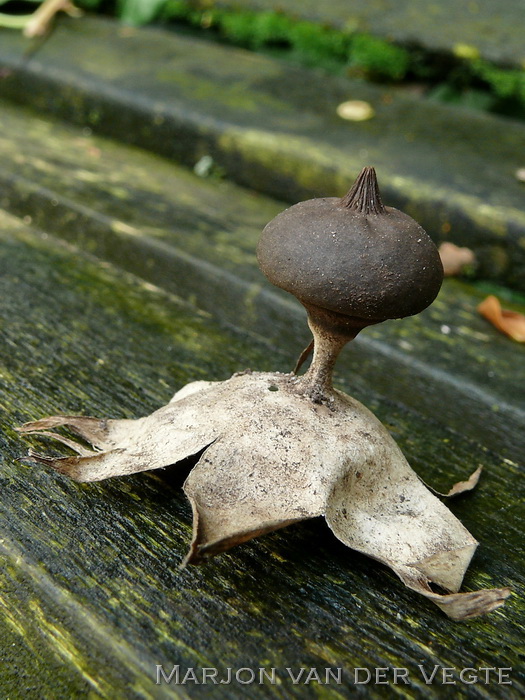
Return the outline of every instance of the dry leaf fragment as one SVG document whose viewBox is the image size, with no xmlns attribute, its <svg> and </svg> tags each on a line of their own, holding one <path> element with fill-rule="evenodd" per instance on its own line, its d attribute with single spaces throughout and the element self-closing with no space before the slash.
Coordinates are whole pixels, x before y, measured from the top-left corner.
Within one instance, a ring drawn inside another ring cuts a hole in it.
<svg viewBox="0 0 525 700">
<path fill-rule="evenodd" d="M 500 302 L 494 295 L 489 295 L 477 308 L 478 312 L 491 323 L 501 332 L 513 339 L 519 342 L 525 342 L 525 315 L 518 312 L 502 309 Z"/>
<path fill-rule="evenodd" d="M 446 498 L 454 497 L 472 490 L 477 486 L 482 472 L 482 468 L 480 465 L 468 478 L 468 479 L 457 482 L 451 487 L 447 493 L 443 493 L 435 489 L 427 484 L 422 480 L 425 485 L 436 495 Z"/>
<path fill-rule="evenodd" d="M 19 431 L 39 435 L 63 425 L 94 445 L 92 451 L 52 431 L 48 435 L 77 450 L 79 456 L 51 458 L 32 453 L 33 458 L 78 481 L 92 481 L 164 467 L 203 452 L 183 486 L 194 511 L 194 535 L 186 563 L 197 563 L 232 546 L 294 522 L 324 514 L 330 528 L 343 543 L 390 566 L 407 586 L 427 597 L 456 620 L 484 613 L 500 605 L 511 591 L 499 589 L 457 594 L 464 574 L 478 543 L 455 517 L 425 486 L 411 469 L 391 436 L 373 414 L 353 398 L 333 389 L 330 404 L 316 403 L 299 391 L 303 379 L 291 374 L 269 373 L 241 373 L 223 382 L 198 382 L 185 386 L 169 403 L 151 415 L 134 421 L 58 416 L 26 424 Z M 453 595 L 436 594 L 429 585 L 434 583 Z"/>
<path fill-rule="evenodd" d="M 459 247 L 452 243 L 448 242 L 443 242 L 439 248 L 439 252 L 443 266 L 445 276 L 453 276 L 461 274 L 467 266 L 472 265 L 475 261 L 475 255 L 472 250 L 466 247 Z"/>
<path fill-rule="evenodd" d="M 470 476 L 467 480 L 456 482 L 451 488 L 445 495 L 447 497 L 453 497 L 470 491 L 474 489 L 478 483 L 482 472 L 482 467 L 478 467 Z"/>
</svg>

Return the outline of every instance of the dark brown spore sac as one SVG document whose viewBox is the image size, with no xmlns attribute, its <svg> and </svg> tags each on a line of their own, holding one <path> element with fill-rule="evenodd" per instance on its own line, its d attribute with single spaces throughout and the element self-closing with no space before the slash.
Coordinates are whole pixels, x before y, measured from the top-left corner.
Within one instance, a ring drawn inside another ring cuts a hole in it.
<svg viewBox="0 0 525 700">
<path fill-rule="evenodd" d="M 360 320 L 363 326 L 393 318 L 400 318 L 418 313 L 428 306 L 438 294 L 443 278 L 443 269 L 437 249 L 430 238 L 416 221 L 397 209 L 383 206 L 374 169 L 369 167 L 363 170 L 346 196 L 342 198 L 320 198 L 299 203 L 282 212 L 265 227 L 258 245 L 258 258 L 261 269 L 271 282 L 296 296 L 309 311 L 320 309 L 325 313 L 335 312 L 336 319 L 342 316 Z"/>
</svg>

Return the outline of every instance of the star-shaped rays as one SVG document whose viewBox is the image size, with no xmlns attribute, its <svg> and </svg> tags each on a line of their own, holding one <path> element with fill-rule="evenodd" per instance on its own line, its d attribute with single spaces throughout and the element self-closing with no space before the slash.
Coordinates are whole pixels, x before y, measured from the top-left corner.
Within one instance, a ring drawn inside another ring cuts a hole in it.
<svg viewBox="0 0 525 700">
<path fill-rule="evenodd" d="M 323 515 L 335 535 L 345 544 L 390 566 L 408 587 L 426 596 L 456 620 L 472 617 L 499 607 L 510 592 L 507 588 L 457 593 L 478 543 L 446 507 L 419 479 L 386 429 L 369 410 L 350 397 L 333 389 L 329 401 L 316 403 L 299 391 L 301 380 L 292 374 L 242 372 L 223 382 L 194 382 L 177 393 L 170 403 L 146 417 L 135 420 L 117 420 L 58 415 L 23 425 L 20 432 L 55 438 L 78 452 L 76 456 L 53 458 L 31 453 L 32 459 L 44 463 L 78 481 L 94 481 L 173 465 L 192 455 L 201 455 L 183 486 L 194 512 L 194 535 L 185 563 L 197 563 L 244 541 L 301 520 Z M 93 450 L 52 430 L 63 425 L 92 445 Z M 440 594 L 431 589 L 433 583 L 450 593 Z"/>
</svg>

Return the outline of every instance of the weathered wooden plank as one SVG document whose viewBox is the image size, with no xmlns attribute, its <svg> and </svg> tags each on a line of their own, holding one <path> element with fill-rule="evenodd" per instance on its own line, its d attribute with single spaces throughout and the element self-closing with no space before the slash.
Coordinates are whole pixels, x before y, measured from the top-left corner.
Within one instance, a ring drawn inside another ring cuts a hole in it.
<svg viewBox="0 0 525 700">
<path fill-rule="evenodd" d="M 119 32 L 115 24 L 85 17 L 82 22 L 63 22 L 35 56 L 25 59 L 26 44 L 13 33 L 1 32 L 0 65 L 5 68 L 0 94 L 60 116 L 78 124 L 177 159 L 192 167 L 204 155 L 211 155 L 233 180 L 282 199 L 297 201 L 313 195 L 342 194 L 363 165 L 376 165 L 389 201 L 414 216 L 433 237 L 453 240 L 477 250 L 482 275 L 525 289 L 523 187 L 514 174 L 523 165 L 521 156 L 525 127 L 516 122 L 413 99 L 357 81 L 328 77 L 248 53 L 155 30 Z M 374 120 L 351 124 L 336 116 L 337 105 L 350 98 L 369 101 L 377 112 Z"/>
<path fill-rule="evenodd" d="M 262 227 L 285 206 L 223 181 L 201 179 L 159 157 L 80 133 L 77 129 L 54 123 L 3 104 L 5 136 L 0 135 L 0 204 L 44 229 L 51 220 L 54 232 L 86 249 L 198 305 L 218 317 L 266 338 L 271 354 L 278 345 L 286 355 L 282 368 L 290 369 L 309 338 L 302 309 L 291 297 L 269 287 L 255 263 L 255 247 Z M 465 285 L 448 280 L 436 303 L 420 316 L 367 329 L 342 356 L 338 375 L 345 389 L 361 398 L 373 387 L 395 400 L 433 417 L 518 463 L 525 452 L 524 348 L 502 336 L 479 317 L 476 308 L 483 296 Z"/>
<path fill-rule="evenodd" d="M 22 660 L 30 654 L 40 696 L 53 698 L 50 678 L 43 669 L 65 664 L 71 675 L 57 675 L 62 688 L 76 694 L 92 687 L 92 694 L 115 697 L 216 697 L 327 698 L 350 697 L 364 688 L 352 685 L 353 667 L 396 666 L 409 668 L 412 685 L 396 689 L 407 697 L 449 697 L 449 687 L 425 686 L 417 665 L 514 667 L 514 686 L 454 686 L 456 697 L 517 697 L 525 690 L 518 666 L 523 636 L 522 600 L 517 595 L 495 614 L 464 624 L 455 624 L 407 590 L 379 565 L 338 545 L 321 522 L 306 522 L 237 548 L 199 568 L 177 569 L 190 537 L 190 512 L 179 488 L 181 477 L 168 471 L 88 485 L 73 484 L 56 474 L 20 463 L 24 448 L 12 427 L 27 419 L 59 411 L 131 417 L 144 414 L 167 400 L 172 390 L 190 379 L 220 379 L 245 366 L 279 369 L 286 353 L 269 358 L 267 345 L 235 329 L 223 330 L 206 314 L 133 277 L 2 215 L 0 257 L 0 335 L 4 352 L 1 359 L 2 535 L 5 560 L 1 570 L 3 597 L 9 604 L 8 641 L 21 637 Z M 424 478 L 445 485 L 484 463 L 487 473 L 476 492 L 450 506 L 483 543 L 467 575 L 466 588 L 510 584 L 518 593 L 523 585 L 522 560 L 523 481 L 514 465 L 433 421 L 366 388 L 366 403 L 383 417 Z M 189 667 L 276 667 L 280 685 L 154 686 L 156 663 Z M 285 667 L 344 667 L 343 685 L 291 685 Z M 12 672 L 3 677 L 3 694 L 16 696 L 20 681 Z M 367 697 L 381 698 L 394 686 L 366 686 Z M 4 664 L 16 664 L 18 645 L 4 651 Z"/>
</svg>

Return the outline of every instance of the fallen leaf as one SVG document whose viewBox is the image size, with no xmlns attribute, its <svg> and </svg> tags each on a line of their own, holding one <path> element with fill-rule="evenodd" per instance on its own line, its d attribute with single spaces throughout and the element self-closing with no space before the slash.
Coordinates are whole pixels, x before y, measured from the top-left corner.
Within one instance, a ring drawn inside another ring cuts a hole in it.
<svg viewBox="0 0 525 700">
<path fill-rule="evenodd" d="M 360 100 L 350 100 L 339 104 L 336 111 L 338 116 L 345 120 L 354 121 L 363 121 L 371 119 L 375 116 L 375 112 L 372 106 L 368 102 Z"/>
<path fill-rule="evenodd" d="M 482 472 L 482 467 L 478 467 L 470 476 L 467 480 L 456 482 L 451 488 L 445 495 L 448 497 L 453 497 L 470 491 L 474 489 L 477 485 Z"/>
<path fill-rule="evenodd" d="M 448 242 L 443 242 L 439 248 L 439 252 L 443 266 L 445 276 L 453 276 L 461 274 L 467 266 L 472 265 L 475 261 L 475 255 L 472 250 L 466 247 L 459 247 L 452 243 Z"/>
<path fill-rule="evenodd" d="M 490 294 L 477 308 L 478 312 L 491 323 L 501 332 L 513 339 L 519 342 L 525 342 L 525 315 L 518 312 L 502 309 L 500 302 L 496 296 Z"/>
<path fill-rule="evenodd" d="M 473 490 L 477 485 L 482 472 L 482 467 L 478 467 L 468 478 L 467 480 L 460 481 L 454 484 L 447 493 L 440 492 L 427 484 L 424 484 L 434 493 L 442 497 L 453 497 Z"/>
<path fill-rule="evenodd" d="M 325 403 L 316 403 L 299 391 L 304 378 L 293 374 L 245 372 L 222 382 L 194 382 L 177 393 L 170 403 L 149 416 L 135 420 L 113 420 L 59 415 L 23 425 L 19 430 L 26 434 L 47 435 L 76 450 L 77 456 L 54 458 L 31 453 L 31 457 L 78 481 L 92 481 L 166 467 L 193 455 L 201 455 L 183 486 L 194 512 L 193 540 L 185 563 L 194 564 L 247 540 L 298 521 L 324 515 L 330 528 L 343 543 L 388 565 L 408 587 L 428 598 L 454 619 L 463 619 L 484 613 L 500 606 L 511 591 L 507 588 L 458 593 L 465 572 L 478 543 L 450 511 L 421 482 L 386 429 L 360 402 L 334 389 Z M 51 430 L 63 425 L 93 445 L 94 451 Z M 451 593 L 439 594 L 431 589 L 432 583 Z"/>
</svg>

